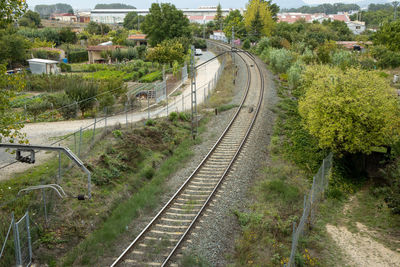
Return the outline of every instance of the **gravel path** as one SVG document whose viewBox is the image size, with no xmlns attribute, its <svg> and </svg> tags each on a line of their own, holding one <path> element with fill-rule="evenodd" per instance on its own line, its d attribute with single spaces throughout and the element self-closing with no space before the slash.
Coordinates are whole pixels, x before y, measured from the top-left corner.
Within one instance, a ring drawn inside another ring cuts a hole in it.
<svg viewBox="0 0 400 267">
<path fill-rule="evenodd" d="M 241 154 L 233 167 L 232 172 L 228 176 L 218 192 L 211 205 L 192 233 L 189 238 L 190 242 L 185 242 L 184 246 L 187 246 L 184 252 L 190 255 L 195 255 L 203 259 L 212 266 L 225 266 L 230 263 L 229 257 L 234 251 L 235 239 L 240 233 L 240 227 L 233 212 L 235 210 L 243 210 L 249 204 L 247 200 L 247 193 L 257 175 L 260 168 L 261 164 L 267 160 L 267 149 L 273 129 L 273 125 L 275 116 L 270 109 L 275 105 L 278 99 L 276 95 L 275 89 L 271 74 L 264 67 L 265 87 L 264 99 L 261 110 L 251 134 Z"/>
</svg>

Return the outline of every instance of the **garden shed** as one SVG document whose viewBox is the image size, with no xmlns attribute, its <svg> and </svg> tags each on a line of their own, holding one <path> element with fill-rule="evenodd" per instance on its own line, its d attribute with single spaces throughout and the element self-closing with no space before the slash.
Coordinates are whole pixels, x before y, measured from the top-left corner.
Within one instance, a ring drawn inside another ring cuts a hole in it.
<svg viewBox="0 0 400 267">
<path fill-rule="evenodd" d="M 33 58 L 35 59 L 31 59 L 27 60 L 29 63 L 30 69 L 32 74 L 55 74 L 59 73 L 59 69 L 58 69 L 57 65 L 59 62 L 57 61 L 45 59 Z"/>
<path fill-rule="evenodd" d="M 117 49 L 124 48 L 123 46 L 115 45 L 98 45 L 96 46 L 90 46 L 87 48 L 89 61 L 90 64 L 97 63 L 103 63 L 107 60 L 104 58 L 103 59 L 102 52 L 105 51 L 113 51 Z"/>
</svg>

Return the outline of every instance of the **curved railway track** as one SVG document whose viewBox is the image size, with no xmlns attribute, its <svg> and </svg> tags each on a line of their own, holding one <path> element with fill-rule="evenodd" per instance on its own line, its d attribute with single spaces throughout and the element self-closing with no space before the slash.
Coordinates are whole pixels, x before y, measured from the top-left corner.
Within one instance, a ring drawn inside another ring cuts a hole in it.
<svg viewBox="0 0 400 267">
<path fill-rule="evenodd" d="M 134 240 L 112 264 L 111 267 L 118 266 L 160 266 L 175 265 L 170 262 L 197 221 L 215 194 L 220 185 L 229 172 L 231 167 L 238 156 L 252 129 L 261 105 L 264 91 L 264 81 L 261 70 L 253 56 L 241 50 L 238 56 L 246 63 L 248 78 L 243 99 L 237 111 L 217 142 L 190 176 L 159 212 Z M 226 45 L 214 42 L 215 44 L 226 47 Z"/>
</svg>

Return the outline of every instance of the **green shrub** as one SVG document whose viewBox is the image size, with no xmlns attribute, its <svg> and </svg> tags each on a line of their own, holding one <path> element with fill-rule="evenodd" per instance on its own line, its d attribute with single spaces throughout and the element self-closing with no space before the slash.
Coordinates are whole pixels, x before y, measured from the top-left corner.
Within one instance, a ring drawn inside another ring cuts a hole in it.
<svg viewBox="0 0 400 267">
<path fill-rule="evenodd" d="M 142 172 L 144 177 L 149 180 L 155 175 L 155 171 L 154 168 L 153 168 L 150 166 L 146 166 L 143 170 Z"/>
<path fill-rule="evenodd" d="M 384 46 L 376 46 L 371 49 L 371 53 L 374 58 L 378 61 L 377 63 L 378 67 L 383 68 L 381 69 L 388 68 L 396 68 L 400 66 L 400 53 L 389 50 Z"/>
<path fill-rule="evenodd" d="M 247 50 L 250 49 L 251 45 L 250 44 L 250 40 L 246 39 L 246 41 L 245 39 L 242 45 L 242 48 Z"/>
<path fill-rule="evenodd" d="M 145 122 L 146 127 L 147 126 L 154 126 L 156 124 L 155 120 L 149 119 Z"/>
<path fill-rule="evenodd" d="M 113 131 L 112 132 L 113 136 L 116 138 L 122 138 L 122 132 L 119 130 L 115 130 Z"/>
<path fill-rule="evenodd" d="M 335 66 L 337 66 L 344 70 L 350 67 L 356 67 L 357 63 L 357 60 L 352 52 L 347 51 L 343 50 L 339 50 L 335 52 L 334 52 L 332 56 L 332 64 Z"/>
<path fill-rule="evenodd" d="M 182 121 L 189 121 L 191 120 L 190 115 L 189 113 L 185 112 L 180 112 L 179 115 L 179 119 Z"/>
<path fill-rule="evenodd" d="M 270 40 L 271 39 L 267 37 L 263 37 L 258 43 L 256 47 L 256 53 L 259 55 L 264 52 L 264 50 L 270 47 L 271 45 Z"/>
<path fill-rule="evenodd" d="M 172 121 L 176 121 L 178 118 L 178 113 L 176 112 L 171 112 L 169 115 L 169 120 Z"/>
<path fill-rule="evenodd" d="M 202 49 L 206 49 L 207 47 L 206 40 L 200 39 L 195 39 L 193 45 L 196 47 L 194 48 Z"/>
<path fill-rule="evenodd" d="M 275 72 L 280 73 L 285 73 L 290 67 L 294 58 L 292 54 L 289 50 L 283 49 L 271 49 L 269 52 L 268 56 L 268 60 L 270 65 Z"/>
<path fill-rule="evenodd" d="M 71 72 L 72 70 L 72 69 L 71 65 L 67 64 L 63 62 L 62 61 L 59 65 L 62 72 Z"/>
<path fill-rule="evenodd" d="M 77 63 L 84 62 L 88 61 L 88 54 L 87 50 L 82 50 L 78 51 L 69 51 L 67 54 L 67 58 L 69 63 Z"/>
<path fill-rule="evenodd" d="M 301 62 L 299 61 L 297 61 L 289 68 L 288 73 L 288 81 L 291 88 L 297 88 L 300 84 L 301 76 L 304 68 Z"/>
<path fill-rule="evenodd" d="M 47 101 L 40 98 L 35 98 L 26 105 L 26 112 L 34 117 L 34 121 L 36 121 L 39 114 L 44 113 L 44 112 L 51 108 L 51 104 Z"/>
<path fill-rule="evenodd" d="M 54 51 L 42 49 L 36 49 L 32 50 L 32 53 L 35 58 L 45 59 L 54 60 L 58 61 L 60 58 L 60 52 L 58 51 Z"/>
</svg>

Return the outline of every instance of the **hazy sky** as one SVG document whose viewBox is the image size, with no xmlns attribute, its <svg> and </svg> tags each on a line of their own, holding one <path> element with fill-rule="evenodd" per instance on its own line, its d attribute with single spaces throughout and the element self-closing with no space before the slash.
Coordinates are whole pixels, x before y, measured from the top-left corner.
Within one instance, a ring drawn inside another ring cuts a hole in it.
<svg viewBox="0 0 400 267">
<path fill-rule="evenodd" d="M 138 8 L 149 8 L 151 4 L 157 0 L 138 0 L 134 1 L 130 0 L 27 0 L 28 5 L 33 9 L 34 5 L 43 4 L 68 3 L 76 9 L 89 8 L 93 8 L 98 3 L 123 3 L 132 5 Z M 169 2 L 175 5 L 180 8 L 195 8 L 201 6 L 206 6 L 217 5 L 219 1 L 223 8 L 237 8 L 244 7 L 249 0 L 197 0 L 193 1 L 183 0 L 159 0 L 159 2 Z M 326 3 L 345 2 L 352 3 L 357 2 L 354 0 L 303 0 L 304 2 L 312 4 L 321 3 Z"/>
</svg>

